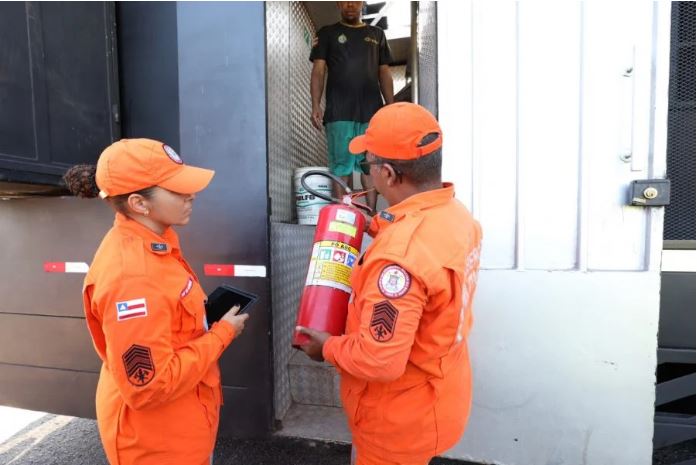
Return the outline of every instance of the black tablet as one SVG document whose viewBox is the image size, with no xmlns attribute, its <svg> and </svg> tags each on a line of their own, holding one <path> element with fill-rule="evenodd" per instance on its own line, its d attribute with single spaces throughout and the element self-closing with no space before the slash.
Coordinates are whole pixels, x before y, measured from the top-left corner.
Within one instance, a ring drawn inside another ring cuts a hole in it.
<svg viewBox="0 0 697 465">
<path fill-rule="evenodd" d="M 247 312 L 258 298 L 256 295 L 242 291 L 224 283 L 215 289 L 208 297 L 206 304 L 206 315 L 208 324 L 211 325 L 215 322 L 220 320 L 225 313 L 229 311 L 233 306 L 239 304 L 240 306 L 239 314 Z"/>
</svg>

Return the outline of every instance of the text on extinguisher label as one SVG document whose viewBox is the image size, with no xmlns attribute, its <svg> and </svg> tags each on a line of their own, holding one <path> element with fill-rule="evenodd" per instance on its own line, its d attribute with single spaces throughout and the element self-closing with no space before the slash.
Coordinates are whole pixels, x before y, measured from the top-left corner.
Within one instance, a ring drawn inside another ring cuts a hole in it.
<svg viewBox="0 0 697 465">
<path fill-rule="evenodd" d="M 357 260 L 358 254 L 358 250 L 345 243 L 334 241 L 319 241 L 314 244 L 306 281 L 306 285 L 317 285 L 330 287 L 351 293 L 350 280 L 353 267 Z"/>
</svg>

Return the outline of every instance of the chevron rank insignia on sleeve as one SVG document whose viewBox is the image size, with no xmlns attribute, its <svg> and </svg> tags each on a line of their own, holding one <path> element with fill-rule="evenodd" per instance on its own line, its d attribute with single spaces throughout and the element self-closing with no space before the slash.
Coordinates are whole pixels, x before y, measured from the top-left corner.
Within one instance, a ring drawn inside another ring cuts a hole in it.
<svg viewBox="0 0 697 465">
<path fill-rule="evenodd" d="M 140 387 L 147 385 L 151 381 L 155 374 L 155 368 L 150 349 L 148 347 L 137 345 L 132 345 L 123 355 L 122 357 L 129 382 L 135 386 Z"/>
<path fill-rule="evenodd" d="M 374 305 L 373 313 L 371 318 L 370 331 L 374 339 L 378 342 L 387 342 L 393 337 L 397 319 L 400 312 L 388 301 L 383 301 Z"/>
</svg>

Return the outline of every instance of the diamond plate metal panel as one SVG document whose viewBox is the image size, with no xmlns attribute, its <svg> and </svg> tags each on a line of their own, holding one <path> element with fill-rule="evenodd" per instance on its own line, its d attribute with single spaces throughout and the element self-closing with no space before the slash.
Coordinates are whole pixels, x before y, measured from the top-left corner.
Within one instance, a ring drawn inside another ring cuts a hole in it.
<svg viewBox="0 0 697 465">
<path fill-rule="evenodd" d="M 314 232 L 314 227 L 276 223 L 271 223 L 271 268 L 274 358 L 275 388 L 275 400 L 276 418 L 282 419 L 291 405 L 291 395 L 288 365 L 292 355 L 291 338 L 296 318 L 297 309 L 305 281 Z"/>
<path fill-rule="evenodd" d="M 271 222 L 293 222 L 296 217 L 293 179 L 294 169 L 309 166 L 326 166 L 326 144 L 323 131 L 316 130 L 310 123 L 311 101 L 309 88 L 312 66 L 309 57 L 312 41 L 316 31 L 305 6 L 300 2 L 266 2 L 267 42 L 268 137 L 269 153 L 269 194 L 271 198 Z"/>
<path fill-rule="evenodd" d="M 288 366 L 292 399 L 295 403 L 333 407 L 341 407 L 339 390 L 340 382 L 338 373 L 333 366 L 327 363 L 318 363 L 312 360 L 304 353 L 298 351 L 292 355 Z"/>
<path fill-rule="evenodd" d="M 290 30 L 290 114 L 292 134 L 291 150 L 290 154 L 291 164 L 294 169 L 307 166 L 327 166 L 326 149 L 326 143 L 323 131 L 316 130 L 310 123 L 311 108 L 310 81 L 312 66 L 309 57 L 313 38 L 316 34 L 315 28 L 305 7 L 302 2 L 292 2 L 290 7 L 291 11 Z"/>
<path fill-rule="evenodd" d="M 435 1 L 421 1 L 419 4 L 419 10 L 417 23 L 418 31 L 417 41 L 418 45 L 419 63 L 419 103 L 437 116 L 437 32 L 436 28 L 437 14 Z"/>
<path fill-rule="evenodd" d="M 283 425 L 283 429 L 277 432 L 278 435 L 297 438 L 297 437 L 318 440 L 322 440 L 336 442 L 351 443 L 351 434 L 348 427 L 346 417 L 342 409 L 334 407 L 327 407 L 296 404 L 290 410 L 284 420 Z"/>
<path fill-rule="evenodd" d="M 315 28 L 303 2 L 266 2 L 268 124 L 269 192 L 271 199 L 271 261 L 275 386 L 275 415 L 282 419 L 292 404 L 288 364 L 292 354 L 291 337 L 309 259 L 314 229 L 290 224 L 296 218 L 293 179 L 294 170 L 301 167 L 326 165 L 326 144 L 323 132 L 315 129 L 310 122 L 311 107 L 310 84 L 312 65 L 309 58 Z"/>
<path fill-rule="evenodd" d="M 292 169 L 286 153 L 287 149 L 290 145 L 291 135 L 289 110 L 290 100 L 288 91 L 289 73 L 289 46 L 290 6 L 288 2 L 266 2 L 267 74 L 267 91 L 268 105 L 267 118 L 268 130 L 269 192 L 272 212 L 271 217 L 271 222 L 288 221 L 292 219 L 290 184 L 292 179 Z"/>
<path fill-rule="evenodd" d="M 406 84 L 406 65 L 402 65 L 398 66 L 394 66 L 390 67 L 393 79 L 393 86 L 395 96 Z"/>
</svg>

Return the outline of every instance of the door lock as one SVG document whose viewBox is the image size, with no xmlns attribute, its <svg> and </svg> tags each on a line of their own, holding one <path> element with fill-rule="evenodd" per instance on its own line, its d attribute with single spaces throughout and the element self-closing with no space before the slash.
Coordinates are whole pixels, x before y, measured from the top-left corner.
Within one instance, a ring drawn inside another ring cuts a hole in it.
<svg viewBox="0 0 697 465">
<path fill-rule="evenodd" d="M 650 200 L 655 199 L 658 195 L 658 190 L 654 187 L 649 187 L 644 190 L 643 195 L 645 198 Z"/>
<path fill-rule="evenodd" d="M 631 182 L 630 189 L 630 204 L 636 206 L 665 206 L 670 204 L 670 180 L 664 179 L 654 179 L 652 180 L 636 180 Z"/>
</svg>

